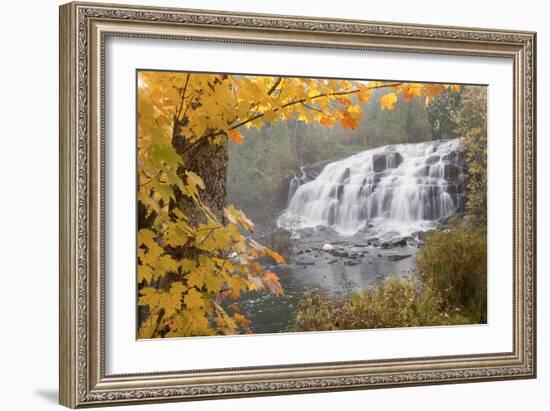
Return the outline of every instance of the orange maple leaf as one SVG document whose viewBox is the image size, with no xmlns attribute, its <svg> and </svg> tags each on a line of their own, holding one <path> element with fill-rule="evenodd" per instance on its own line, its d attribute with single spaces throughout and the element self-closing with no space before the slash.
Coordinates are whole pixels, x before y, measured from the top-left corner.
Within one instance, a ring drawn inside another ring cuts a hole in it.
<svg viewBox="0 0 550 411">
<path fill-rule="evenodd" d="M 243 142 L 244 138 L 244 136 L 240 132 L 236 130 L 232 130 L 228 135 L 229 138 L 235 143 L 239 144 Z"/>
</svg>

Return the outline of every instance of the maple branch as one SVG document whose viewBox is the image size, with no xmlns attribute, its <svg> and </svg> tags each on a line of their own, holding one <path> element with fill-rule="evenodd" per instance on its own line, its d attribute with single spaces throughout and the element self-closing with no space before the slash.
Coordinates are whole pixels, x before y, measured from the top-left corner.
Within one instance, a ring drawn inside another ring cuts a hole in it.
<svg viewBox="0 0 550 411">
<path fill-rule="evenodd" d="M 318 94 L 309 98 L 305 98 L 294 100 L 272 110 L 274 112 L 280 111 L 282 109 L 295 105 L 315 100 L 319 98 L 326 97 L 341 96 L 346 95 L 355 94 L 361 91 L 360 89 L 354 89 L 352 90 L 339 92 Z M 225 134 L 225 131 L 218 131 L 213 133 L 203 136 L 182 151 L 182 155 L 196 146 L 211 138 Z M 265 113 L 259 113 L 244 120 L 229 128 L 229 130 L 233 130 L 249 123 L 263 117 Z M 395 82 L 397 83 L 384 84 L 376 86 L 367 87 L 367 89 L 375 89 L 398 86 L 404 83 L 402 82 Z"/>
<path fill-rule="evenodd" d="M 188 85 L 191 73 L 188 73 L 186 79 L 181 95 L 181 99 L 180 106 L 178 112 L 176 116 L 176 120 L 178 121 L 180 120 L 180 116 L 183 108 L 183 104 L 186 96 L 185 95 Z"/>
<path fill-rule="evenodd" d="M 277 79 L 269 90 L 267 94 L 267 95 L 271 95 L 276 89 L 281 82 L 282 81 L 282 77 L 278 77 Z"/>
<path fill-rule="evenodd" d="M 154 337 L 158 330 L 160 324 L 163 318 L 165 313 L 164 309 L 161 309 L 159 314 L 157 320 L 155 327 L 152 334 L 150 338 L 154 338 Z"/>
<path fill-rule="evenodd" d="M 282 84 L 278 94 L 276 98 L 275 97 L 275 101 L 278 101 L 281 95 L 285 85 L 284 79 L 282 79 Z"/>
<path fill-rule="evenodd" d="M 395 87 L 404 84 L 404 82 L 395 82 L 397 83 L 388 84 L 384 84 L 376 86 L 367 87 L 367 89 L 376 89 L 388 87 Z"/>
<path fill-rule="evenodd" d="M 329 93 L 324 93 L 313 96 L 309 98 L 304 98 L 297 100 L 292 101 L 272 110 L 274 112 L 280 111 L 282 109 L 298 104 L 300 104 L 318 99 L 318 98 L 327 97 L 355 94 L 361 91 L 360 89 L 354 89 L 352 90 L 339 92 Z M 246 124 L 250 122 L 258 119 L 264 116 L 264 113 L 260 113 L 253 116 L 248 119 L 243 121 L 239 123 L 234 126 L 230 127 L 230 130 L 233 130 Z M 403 82 L 396 82 L 398 83 L 385 84 L 377 86 L 368 87 L 368 89 L 375 89 L 387 87 L 394 87 L 403 84 Z M 223 132 L 219 132 L 211 136 L 211 137 L 223 134 Z"/>
<path fill-rule="evenodd" d="M 147 174 L 143 169 L 142 171 L 143 175 L 149 179 L 149 181 L 139 184 L 139 187 L 142 187 L 148 184 L 154 180 L 159 178 L 161 174 L 161 172 L 159 171 L 156 176 L 152 177 Z M 159 179 L 159 182 L 163 184 L 167 184 L 168 183 Z"/>
<path fill-rule="evenodd" d="M 314 107 L 310 106 L 305 103 L 301 103 L 303 106 L 309 109 L 320 113 L 327 117 L 335 117 L 331 115 L 326 113 L 323 111 Z"/>
</svg>

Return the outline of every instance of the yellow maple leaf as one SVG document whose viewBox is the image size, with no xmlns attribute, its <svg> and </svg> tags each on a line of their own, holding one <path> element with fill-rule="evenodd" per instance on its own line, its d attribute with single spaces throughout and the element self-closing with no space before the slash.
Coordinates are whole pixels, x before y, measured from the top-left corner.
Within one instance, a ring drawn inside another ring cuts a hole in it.
<svg viewBox="0 0 550 411">
<path fill-rule="evenodd" d="M 400 88 L 401 92 L 403 96 L 404 100 L 408 101 L 412 100 L 415 96 L 420 96 L 422 89 L 422 88 L 421 84 L 413 83 L 406 83 L 400 86 Z"/>
<path fill-rule="evenodd" d="M 185 185 L 186 193 L 189 197 L 196 198 L 198 197 L 198 188 L 204 191 L 205 186 L 202 178 L 193 172 L 189 170 L 185 172 L 187 179 L 187 184 Z"/>
<path fill-rule="evenodd" d="M 390 93 L 383 96 L 382 97 L 380 101 L 381 103 L 381 107 L 384 111 L 386 109 L 390 110 L 393 110 L 396 102 L 397 100 L 397 95 L 394 93 Z"/>
<path fill-rule="evenodd" d="M 250 232 L 254 231 L 254 224 L 248 219 L 244 213 L 236 208 L 232 205 L 228 205 L 224 210 L 224 214 L 229 221 L 234 224 L 238 224 Z"/>
<path fill-rule="evenodd" d="M 251 322 L 251 321 L 241 314 L 237 313 L 236 312 L 233 316 L 233 319 L 243 328 L 248 330 L 250 328 Z"/>
<path fill-rule="evenodd" d="M 144 281 L 145 279 L 146 283 L 150 283 L 153 278 L 153 271 L 150 266 L 149 266 L 145 264 L 139 264 L 138 267 L 138 282 Z"/>
<path fill-rule="evenodd" d="M 204 307 L 204 301 L 202 297 L 202 294 L 194 288 L 191 288 L 187 294 L 184 298 L 185 305 L 190 309 L 196 308 L 200 308 Z"/>
<path fill-rule="evenodd" d="M 277 117 L 277 112 L 273 110 L 267 110 L 266 112 L 265 110 L 263 117 L 268 121 L 273 122 Z"/>
<path fill-rule="evenodd" d="M 319 121 L 320 124 L 323 125 L 330 127 L 333 127 L 334 123 L 335 125 L 335 121 L 334 117 L 330 116 L 322 116 Z"/>
<path fill-rule="evenodd" d="M 205 277 L 205 270 L 200 268 L 198 268 L 191 272 L 187 277 L 187 283 L 189 287 L 195 287 L 200 288 L 204 285 Z"/>
<path fill-rule="evenodd" d="M 268 254 L 274 260 L 279 264 L 281 264 L 285 263 L 285 260 L 283 256 L 271 249 L 266 247 L 264 250 L 266 254 Z"/>
<path fill-rule="evenodd" d="M 440 94 L 444 91 L 444 86 L 440 84 L 425 84 L 423 88 L 423 93 L 426 100 L 426 104 L 432 103 L 431 102 L 436 96 Z"/>
</svg>

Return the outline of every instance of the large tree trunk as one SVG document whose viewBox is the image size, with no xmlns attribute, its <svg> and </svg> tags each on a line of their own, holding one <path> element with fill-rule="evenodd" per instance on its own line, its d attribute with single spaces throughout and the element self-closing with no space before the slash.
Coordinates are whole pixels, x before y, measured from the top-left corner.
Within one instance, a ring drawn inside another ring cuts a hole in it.
<svg viewBox="0 0 550 411">
<path fill-rule="evenodd" d="M 201 201 L 219 218 L 223 221 L 223 210 L 226 204 L 226 195 L 227 189 L 226 185 L 228 161 L 228 146 L 226 141 L 219 145 L 207 141 L 194 147 L 187 151 L 189 144 L 187 140 L 177 135 L 173 140 L 173 145 L 178 153 L 183 156 L 184 166 L 178 170 L 178 174 L 185 180 L 185 171 L 192 171 L 201 177 L 206 188 L 200 192 Z M 186 213 L 192 223 L 203 222 L 202 213 L 199 213 L 195 205 L 186 197 L 180 194 L 176 196 L 177 206 Z"/>
</svg>

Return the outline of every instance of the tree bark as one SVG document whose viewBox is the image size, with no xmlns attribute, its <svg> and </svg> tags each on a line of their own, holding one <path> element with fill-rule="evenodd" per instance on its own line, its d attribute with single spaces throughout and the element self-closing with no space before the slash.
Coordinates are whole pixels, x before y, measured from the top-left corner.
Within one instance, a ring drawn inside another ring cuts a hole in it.
<svg viewBox="0 0 550 411">
<path fill-rule="evenodd" d="M 223 221 L 223 211 L 226 204 L 228 156 L 228 145 L 226 141 L 218 145 L 208 141 L 198 145 L 188 151 L 189 142 L 184 138 L 177 135 L 173 140 L 173 145 L 176 150 L 182 157 L 185 165 L 178 170 L 178 174 L 185 182 L 185 171 L 192 171 L 201 177 L 206 188 L 200 192 L 201 201 L 219 218 Z M 185 212 L 189 218 L 191 222 L 203 222 L 200 214 L 193 203 L 186 197 L 179 193 L 176 197 L 177 206 Z"/>
</svg>

